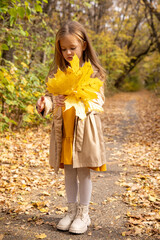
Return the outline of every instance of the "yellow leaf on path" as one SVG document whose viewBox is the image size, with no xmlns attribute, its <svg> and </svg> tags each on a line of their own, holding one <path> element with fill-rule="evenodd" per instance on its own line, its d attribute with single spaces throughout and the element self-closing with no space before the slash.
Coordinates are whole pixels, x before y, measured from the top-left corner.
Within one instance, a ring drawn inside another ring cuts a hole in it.
<svg viewBox="0 0 160 240">
<path fill-rule="evenodd" d="M 40 200 L 44 200 L 45 198 L 44 194 L 43 196 L 40 197 Z"/>
<path fill-rule="evenodd" d="M 62 213 L 67 212 L 68 208 L 69 207 L 61 207 L 60 206 L 56 207 L 57 210 Z"/>
<path fill-rule="evenodd" d="M 129 217 L 131 216 L 131 214 L 128 210 L 126 215 Z"/>
<path fill-rule="evenodd" d="M 44 207 L 46 206 L 47 202 L 43 201 L 39 201 L 35 202 L 32 202 L 32 205 L 37 208 Z"/>
<path fill-rule="evenodd" d="M 50 196 L 50 193 L 46 192 L 48 191 L 43 191 L 41 194 L 45 196 Z"/>
<path fill-rule="evenodd" d="M 98 203 L 90 201 L 90 204 L 93 205 L 98 205 Z"/>
<path fill-rule="evenodd" d="M 34 236 L 38 239 L 43 239 L 47 237 L 45 233 L 42 234 L 36 235 Z"/>
<path fill-rule="evenodd" d="M 65 191 L 58 191 L 57 194 L 58 196 L 63 197 L 65 196 Z"/>
<path fill-rule="evenodd" d="M 149 201 L 154 202 L 156 202 L 156 197 L 149 195 Z"/>
<path fill-rule="evenodd" d="M 94 230 L 98 230 L 102 229 L 102 226 L 96 225 L 95 223 L 94 228 Z"/>
<path fill-rule="evenodd" d="M 46 213 L 50 210 L 47 208 L 40 208 L 39 210 L 41 211 L 39 212 Z"/>
<path fill-rule="evenodd" d="M 110 197 L 107 197 L 107 201 L 112 202 L 118 200 L 116 198 L 112 197 L 108 198 Z"/>
</svg>

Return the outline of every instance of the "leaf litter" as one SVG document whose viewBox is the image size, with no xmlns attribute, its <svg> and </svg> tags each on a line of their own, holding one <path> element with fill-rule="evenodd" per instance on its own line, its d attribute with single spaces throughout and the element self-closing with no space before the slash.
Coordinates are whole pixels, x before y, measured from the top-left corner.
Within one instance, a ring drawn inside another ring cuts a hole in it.
<svg viewBox="0 0 160 240">
<path fill-rule="evenodd" d="M 124 102 L 132 101 L 132 95 L 120 93 L 107 99 L 105 106 L 105 113 L 102 117 L 104 124 L 105 140 L 108 143 L 114 143 L 119 138 L 123 143 L 122 149 L 117 149 L 117 154 L 113 154 L 113 159 L 121 158 L 121 165 L 124 171 L 121 173 L 121 177 L 116 184 L 125 187 L 126 191 L 123 193 L 122 200 L 133 209 L 126 213 L 126 231 L 122 232 L 122 236 L 142 236 L 144 235 L 157 237 L 160 232 L 159 221 L 160 223 L 160 202 L 159 189 L 160 177 L 159 172 L 160 150 L 160 99 L 151 93 L 145 91 L 140 94 L 134 93 L 133 98 L 136 99 L 136 115 L 139 117 L 134 121 L 133 125 L 127 125 L 120 130 L 119 127 L 122 121 L 126 122 L 129 120 L 125 111 L 122 111 L 123 107 L 123 97 L 128 99 Z M 21 130 L 17 132 L 9 132 L 2 134 L 0 142 L 1 160 L 0 172 L 1 176 L 0 189 L 0 195 L 1 211 L 10 215 L 29 214 L 34 214 L 34 217 L 29 217 L 27 221 L 39 225 L 44 224 L 42 217 L 45 214 L 50 214 L 53 212 L 58 215 L 66 213 L 67 209 L 63 204 L 54 205 L 50 199 L 56 200 L 65 197 L 64 178 L 64 173 L 62 169 L 58 177 L 49 166 L 48 161 L 48 155 L 50 130 L 51 126 L 44 127 L 40 126 L 31 129 Z M 116 200 L 116 198 L 112 197 L 104 200 L 103 205 Z M 35 237 L 41 239 L 46 238 L 45 233 L 37 233 Z M 124 142 L 121 135 L 123 131 L 127 131 Z M 100 230 L 101 226 L 95 225 L 93 230 Z M 128 178 L 128 171 L 132 173 L 132 177 Z M 120 216 L 115 214 L 115 218 L 119 220 Z M 47 224 L 55 226 L 55 222 L 51 223 Z M 110 150 L 108 144 L 105 150 Z M 87 234 L 92 236 L 92 231 Z"/>
<path fill-rule="evenodd" d="M 65 196 L 64 183 L 64 175 L 62 170 L 58 179 L 56 175 L 50 167 L 48 163 L 48 156 L 49 142 L 50 128 L 49 126 L 44 129 L 43 125 L 36 128 L 23 130 L 22 128 L 19 132 L 9 132 L 2 135 L 0 149 L 1 147 L 1 162 L 0 171 L 1 175 L 0 190 L 0 196 L 1 210 L 10 214 L 18 214 L 23 213 L 28 214 L 34 212 L 35 210 L 45 214 L 49 213 L 51 205 L 51 201 L 47 200 L 52 195 L 54 199 L 58 195 L 57 188 L 63 198 Z M 52 206 L 53 209 L 56 209 L 56 206 Z"/>
<path fill-rule="evenodd" d="M 144 91 L 140 97 L 140 94 L 134 95 L 134 100 L 136 96 L 136 114 L 138 117 L 131 126 L 127 126 L 127 131 L 121 152 L 122 156 L 121 165 L 125 167 L 117 184 L 126 188 L 122 198 L 125 203 L 132 207 L 133 213 L 128 212 L 126 215 L 127 221 L 126 227 L 128 228 L 128 231 L 122 233 L 122 236 L 140 236 L 144 235 L 157 237 L 160 233 L 160 192 L 159 188 L 160 184 L 160 118 L 160 98 L 151 93 Z M 127 171 L 132 173 L 132 178 L 128 179 Z M 110 138 L 115 135 L 115 128 Z M 115 122 L 121 119 L 116 119 Z"/>
</svg>

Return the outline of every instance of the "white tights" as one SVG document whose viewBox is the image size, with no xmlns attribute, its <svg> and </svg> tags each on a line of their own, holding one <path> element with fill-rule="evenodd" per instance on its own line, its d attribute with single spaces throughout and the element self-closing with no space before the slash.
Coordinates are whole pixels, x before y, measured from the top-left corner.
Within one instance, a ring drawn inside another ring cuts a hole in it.
<svg viewBox="0 0 160 240">
<path fill-rule="evenodd" d="M 66 192 L 68 203 L 73 203 L 77 202 L 78 198 L 78 194 L 79 192 L 79 196 L 80 204 L 87 205 L 89 205 L 90 200 L 91 196 L 92 189 L 92 185 L 90 173 L 90 169 L 88 168 L 73 168 L 73 166 L 71 165 L 64 165 L 65 175 L 65 184 Z"/>
</svg>

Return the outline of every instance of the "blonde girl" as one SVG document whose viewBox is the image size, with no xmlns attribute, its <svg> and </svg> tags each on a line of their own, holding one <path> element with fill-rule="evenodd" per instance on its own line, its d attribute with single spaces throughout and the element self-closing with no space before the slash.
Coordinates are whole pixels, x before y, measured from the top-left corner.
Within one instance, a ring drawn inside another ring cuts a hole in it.
<svg viewBox="0 0 160 240">
<path fill-rule="evenodd" d="M 65 217 L 60 220 L 56 228 L 63 231 L 68 231 L 72 233 L 80 234 L 86 232 L 88 227 L 91 223 L 89 215 L 89 203 L 91 198 L 92 186 L 90 173 L 90 169 L 97 171 L 106 171 L 105 146 L 104 148 L 103 134 L 100 117 L 97 112 L 88 112 L 85 120 L 82 120 L 75 116 L 75 111 L 74 107 L 64 112 L 64 104 L 65 96 L 60 95 L 55 97 L 47 92 L 46 95 L 40 98 L 37 103 L 37 109 L 39 113 L 45 115 L 52 111 L 56 107 L 57 109 L 54 115 L 51 135 L 50 148 L 50 164 L 54 169 L 57 174 L 59 168 L 64 168 L 65 176 L 65 184 L 68 207 L 68 211 Z M 80 23 L 73 21 L 64 23 L 57 33 L 55 47 L 55 57 L 53 65 L 50 71 L 49 76 L 54 74 L 59 66 L 61 70 L 65 71 L 76 53 L 80 61 L 80 66 L 83 66 L 85 61 L 90 61 L 94 70 L 92 77 L 97 77 L 103 81 L 105 80 L 105 73 L 99 62 L 84 28 Z M 102 106 L 104 101 L 103 87 L 98 94 L 98 98 L 94 100 L 94 103 Z"/>
</svg>

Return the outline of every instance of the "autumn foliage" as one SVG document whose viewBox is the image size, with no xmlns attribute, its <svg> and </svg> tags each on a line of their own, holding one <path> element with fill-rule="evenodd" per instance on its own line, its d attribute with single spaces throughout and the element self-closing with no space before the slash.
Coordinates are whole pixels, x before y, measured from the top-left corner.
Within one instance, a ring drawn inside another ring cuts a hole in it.
<svg viewBox="0 0 160 240">
<path fill-rule="evenodd" d="M 0 0 L 0 7 L 0 89 L 0 116 L 1 120 L 0 127 L 1 131 L 11 130 L 36 124 L 45 121 L 41 117 L 40 119 L 35 109 L 35 104 L 37 100 L 45 91 L 45 79 L 52 64 L 54 55 L 55 34 L 63 21 L 70 19 L 78 21 L 84 25 L 101 62 L 107 73 L 106 90 L 106 95 L 110 91 L 114 91 L 118 88 L 124 91 L 137 91 L 144 87 L 153 90 L 158 94 L 160 86 L 159 79 L 159 72 L 160 64 L 159 57 L 160 49 L 159 32 L 160 28 L 159 21 L 160 6 L 158 0 L 154 1 L 139 0 L 133 1 L 123 0 L 114 1 L 110 0 L 106 1 L 76 1 L 49 1 L 45 0 L 35 1 L 24 1 L 14 0 L 8 1 Z"/>
</svg>

